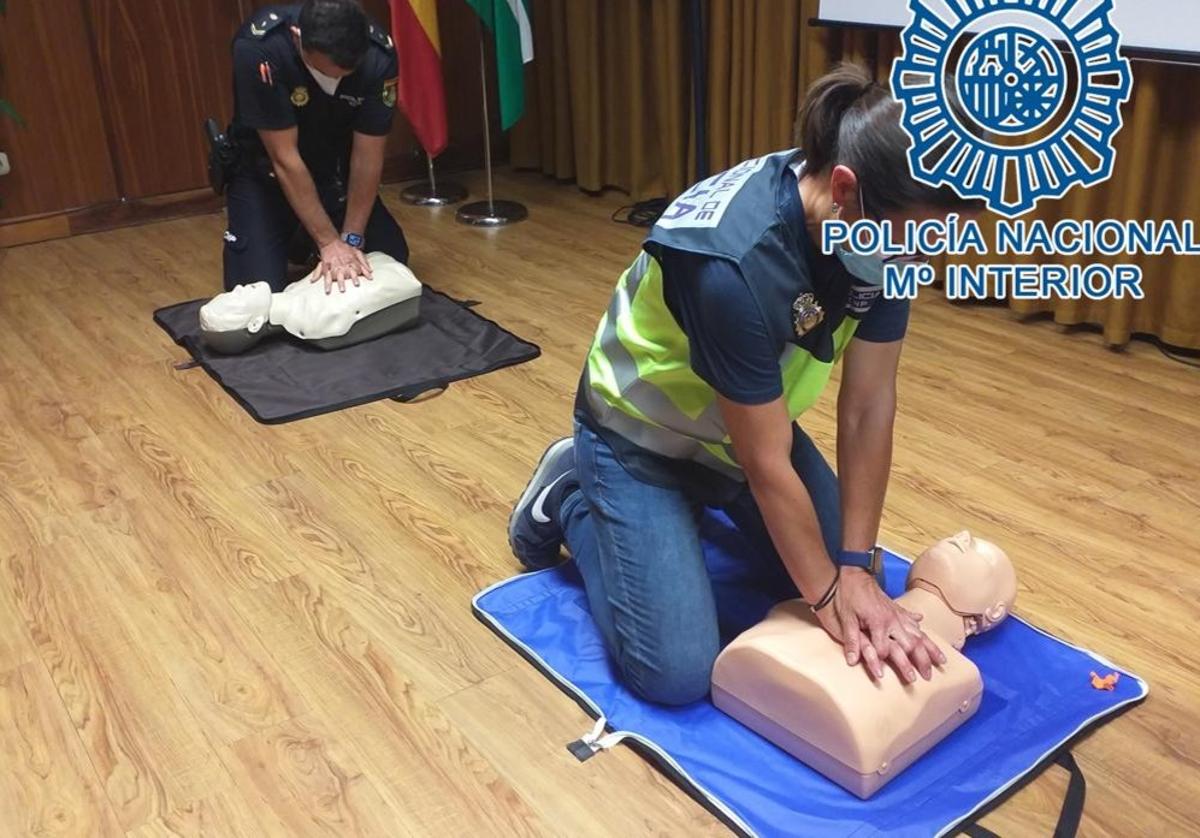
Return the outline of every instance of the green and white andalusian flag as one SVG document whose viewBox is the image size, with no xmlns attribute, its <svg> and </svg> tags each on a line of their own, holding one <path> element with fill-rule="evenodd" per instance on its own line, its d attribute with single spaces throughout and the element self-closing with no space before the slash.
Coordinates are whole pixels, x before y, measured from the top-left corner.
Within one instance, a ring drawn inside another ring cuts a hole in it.
<svg viewBox="0 0 1200 838">
<path fill-rule="evenodd" d="M 508 130 L 523 116 L 525 102 L 523 65 L 534 59 L 530 9 L 531 0 L 467 0 L 468 4 L 477 12 L 486 27 L 495 35 L 497 74 L 502 128 Z"/>
</svg>

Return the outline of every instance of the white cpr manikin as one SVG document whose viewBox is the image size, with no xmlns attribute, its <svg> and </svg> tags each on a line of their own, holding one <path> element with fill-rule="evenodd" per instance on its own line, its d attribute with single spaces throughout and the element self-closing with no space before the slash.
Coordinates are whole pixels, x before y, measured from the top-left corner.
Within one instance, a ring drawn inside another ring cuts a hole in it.
<svg viewBox="0 0 1200 838">
<path fill-rule="evenodd" d="M 326 295 L 323 281 L 311 282 L 313 274 L 288 286 L 281 293 L 272 293 L 266 282 L 241 285 L 214 298 L 199 310 L 200 326 L 205 344 L 221 353 L 234 354 L 246 351 L 265 337 L 285 332 L 329 351 L 365 341 L 411 326 L 418 320 L 422 286 L 407 267 L 386 254 L 377 252 L 366 256 L 374 274 L 372 279 L 361 278 L 357 287 L 349 283 L 341 293 L 336 286 Z"/>
<path fill-rule="evenodd" d="M 821 628 L 806 603 L 796 599 L 776 606 L 760 624 L 742 634 L 721 653 L 714 667 L 712 696 L 716 706 L 859 797 L 868 798 L 977 711 L 983 690 L 978 668 L 959 651 L 968 636 L 988 631 L 1008 616 L 1016 595 L 1016 574 L 1006 554 L 993 544 L 963 532 L 934 544 L 911 566 L 905 592 L 898 600 L 905 608 L 923 615 L 922 627 L 947 656 L 946 665 L 935 668 L 932 680 L 906 685 L 888 668 L 882 681 L 876 684 L 862 666 L 848 667 L 842 647 Z"/>
</svg>

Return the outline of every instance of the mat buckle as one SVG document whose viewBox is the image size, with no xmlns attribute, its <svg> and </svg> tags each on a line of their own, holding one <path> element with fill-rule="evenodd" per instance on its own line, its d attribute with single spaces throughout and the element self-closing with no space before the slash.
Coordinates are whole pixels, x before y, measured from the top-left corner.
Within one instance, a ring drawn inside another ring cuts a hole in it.
<svg viewBox="0 0 1200 838">
<path fill-rule="evenodd" d="M 605 729 L 607 725 L 607 719 L 602 715 L 597 720 L 591 731 L 566 746 L 568 751 L 580 762 L 584 762 L 601 751 L 607 750 L 616 745 L 625 738 L 625 734 L 616 732 L 605 735 Z"/>
</svg>

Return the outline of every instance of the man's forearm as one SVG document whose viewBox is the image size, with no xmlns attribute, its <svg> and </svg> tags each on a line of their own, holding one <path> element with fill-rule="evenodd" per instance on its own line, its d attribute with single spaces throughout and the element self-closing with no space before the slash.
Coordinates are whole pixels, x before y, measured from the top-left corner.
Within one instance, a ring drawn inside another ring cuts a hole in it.
<svg viewBox="0 0 1200 838">
<path fill-rule="evenodd" d="M 296 161 L 284 162 L 276 162 L 274 166 L 277 178 L 291 207 L 304 227 L 319 247 L 323 247 L 338 238 L 338 232 L 322 205 L 315 184 L 309 171 L 303 162 L 297 157 Z"/>
<path fill-rule="evenodd" d="M 349 186 L 346 212 L 343 232 L 363 234 L 377 195 L 382 175 L 384 158 L 382 142 L 356 136 L 351 154 Z"/>
<path fill-rule="evenodd" d="M 859 551 L 871 550 L 876 544 L 891 466 L 895 406 L 881 403 L 861 412 L 839 410 L 837 451 L 843 525 L 843 549 Z"/>
<path fill-rule="evenodd" d="M 751 489 L 772 539 L 789 574 L 807 601 L 816 602 L 824 593 L 833 579 L 833 565 L 826 549 L 819 522 L 809 493 L 790 461 L 747 471 Z"/>
</svg>

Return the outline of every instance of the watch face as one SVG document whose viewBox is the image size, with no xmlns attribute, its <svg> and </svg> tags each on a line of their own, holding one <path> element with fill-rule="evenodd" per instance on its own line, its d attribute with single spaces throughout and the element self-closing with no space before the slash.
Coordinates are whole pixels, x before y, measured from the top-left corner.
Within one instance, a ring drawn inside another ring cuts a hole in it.
<svg viewBox="0 0 1200 838">
<path fill-rule="evenodd" d="M 884 552 L 881 547 L 877 546 L 872 551 L 872 557 L 870 571 L 873 576 L 874 575 L 882 588 L 884 585 Z"/>
</svg>

